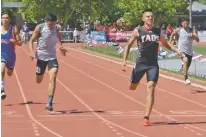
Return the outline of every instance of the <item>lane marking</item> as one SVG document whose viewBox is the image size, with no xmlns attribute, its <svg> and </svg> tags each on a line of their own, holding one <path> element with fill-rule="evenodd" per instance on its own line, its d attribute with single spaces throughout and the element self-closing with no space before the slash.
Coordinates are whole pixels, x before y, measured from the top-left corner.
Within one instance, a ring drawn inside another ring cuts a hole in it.
<svg viewBox="0 0 206 137">
<path fill-rule="evenodd" d="M 86 107 L 97 117 L 101 120 L 105 122 L 109 123 L 109 125 L 112 125 L 117 127 L 123 130 L 133 134 L 136 135 L 143 137 L 149 137 L 142 134 L 132 131 L 126 128 L 112 122 L 102 117 L 98 114 L 87 104 L 73 92 L 63 83 L 57 78 L 56 81 L 60 83 L 60 85 L 61 85 L 75 97 L 80 102 Z M 26 100 L 25 96 L 23 92 L 23 90 L 18 78 L 17 74 L 15 73 L 18 81 L 20 89 L 21 89 L 22 95 L 25 101 L 23 102 L 26 102 Z M 29 107 L 28 105 L 28 109 L 31 115 L 31 112 Z M 28 54 L 26 50 L 22 48 L 27 54 Z M 40 122 L 36 121 L 36 123 L 39 122 L 37 123 L 41 124 Z M 14 72 L 17 72 L 15 70 L 14 70 Z M 33 118 L 32 114 L 31 117 Z M 27 104 L 26 105 L 27 107 Z"/>
<path fill-rule="evenodd" d="M 137 100 L 122 92 L 118 90 L 103 82 L 98 79 L 97 79 L 94 77 L 93 77 L 90 75 L 84 72 L 69 64 L 65 62 L 60 59 L 59 60 L 59 61 L 67 66 L 70 66 L 68 67 L 72 68 L 77 71 L 92 79 L 97 82 L 107 87 L 113 91 L 120 94 L 133 101 L 145 107 L 146 105 L 143 103 Z M 155 109 L 152 110 L 157 113 L 158 113 L 158 114 L 163 116 L 169 119 L 175 121 L 179 121 L 175 119 L 167 116 L 160 112 Z M 204 131 L 206 132 L 206 129 L 204 129 L 197 127 L 187 124 L 186 125 L 188 126 L 199 130 Z"/>
<path fill-rule="evenodd" d="M 201 106 L 206 108 L 206 105 L 200 103 L 189 99 L 181 96 L 174 93 L 172 93 L 157 86 L 156 89 L 160 90 L 161 91 L 169 94 L 182 99 L 193 103 Z M 98 67 L 114 73 L 123 77 L 127 78 L 128 80 L 128 77 L 122 74 L 107 68 L 101 66 L 88 61 L 82 59 L 77 57 L 72 56 L 70 57 L 76 58 L 83 61 L 93 65 L 93 66 L 97 66 Z M 148 84 L 142 81 L 139 82 L 145 85 Z"/>
<path fill-rule="evenodd" d="M 121 66 L 122 63 L 118 61 L 115 61 L 111 59 L 104 57 L 92 54 L 84 51 L 78 50 L 71 48 L 68 47 L 68 49 L 79 52 L 92 56 L 98 58 L 111 62 L 118 64 L 120 64 Z M 166 79 L 168 79 L 174 81 L 179 82 L 184 84 L 184 81 L 176 78 L 164 75 L 160 73 L 160 76 Z M 206 86 L 203 86 L 198 84 L 192 83 L 191 86 L 199 88 L 206 89 Z M 132 65 L 128 64 L 127 66 L 131 67 L 132 69 L 134 65 Z M 134 64 L 133 62 L 132 64 Z"/>
<path fill-rule="evenodd" d="M 115 126 L 123 130 L 133 134 L 136 135 L 143 137 L 148 137 L 144 135 L 130 130 L 126 128 L 112 122 L 104 118 L 98 114 L 87 104 L 73 92 L 72 91 L 71 89 L 70 89 L 63 83 L 57 78 L 58 79 L 56 79 L 58 83 L 59 81 L 60 85 L 62 85 L 66 90 L 67 88 L 67 91 L 71 93 L 78 101 L 79 99 L 79 103 L 80 102 L 92 112 L 90 113 L 92 113 L 101 120 L 106 122 L 110 124 L 111 125 Z"/>
<path fill-rule="evenodd" d="M 206 111 L 201 111 L 191 110 L 187 110 L 183 111 L 185 110 L 174 111 L 170 110 L 169 112 L 173 114 L 178 114 L 182 115 L 180 114 L 185 115 L 205 115 L 206 117 Z"/>
<path fill-rule="evenodd" d="M 31 112 L 30 108 L 28 104 L 25 104 L 27 112 L 31 120 L 47 131 L 54 135 L 58 137 L 64 137 L 59 134 L 53 131 L 45 126 L 34 118 Z M 25 103 L 26 102 L 27 102 L 26 96 L 25 95 L 21 84 L 17 73 L 15 67 L 14 69 L 14 73 L 19 87 L 22 97 Z"/>
</svg>

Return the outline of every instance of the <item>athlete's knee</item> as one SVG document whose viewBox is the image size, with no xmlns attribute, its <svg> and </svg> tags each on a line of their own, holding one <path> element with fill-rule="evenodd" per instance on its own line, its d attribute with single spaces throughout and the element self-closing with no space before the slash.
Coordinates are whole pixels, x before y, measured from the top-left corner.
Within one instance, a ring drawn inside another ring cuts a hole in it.
<svg viewBox="0 0 206 137">
<path fill-rule="evenodd" d="M 13 72 L 13 69 L 7 69 L 7 74 L 8 76 L 12 76 Z"/>
<path fill-rule="evenodd" d="M 1 62 L 1 80 L 5 79 L 4 78 L 5 74 L 6 63 L 5 62 Z"/>
<path fill-rule="evenodd" d="M 5 62 L 1 62 L 1 73 L 5 73 L 5 70 L 6 66 Z"/>
<path fill-rule="evenodd" d="M 5 68 L 1 68 L 1 73 L 2 75 L 5 74 Z"/>
<path fill-rule="evenodd" d="M 37 83 L 41 83 L 43 80 L 43 75 L 37 75 L 36 77 L 36 81 Z"/>
<path fill-rule="evenodd" d="M 147 96 L 147 100 L 153 100 L 154 101 L 155 96 L 154 95 L 156 84 L 157 83 L 153 81 L 149 81 L 147 85 L 147 89 L 148 95 Z"/>
<path fill-rule="evenodd" d="M 12 76 L 13 72 L 14 71 L 7 71 L 7 75 L 10 76 Z"/>
<path fill-rule="evenodd" d="M 134 83 L 130 83 L 130 87 L 129 85 L 130 90 L 136 90 L 137 87 L 139 83 L 135 83 L 134 85 Z"/>
<path fill-rule="evenodd" d="M 51 68 L 53 69 L 49 70 L 49 74 L 50 78 L 51 81 L 55 80 L 58 72 L 58 68 Z"/>
<path fill-rule="evenodd" d="M 188 59 L 189 58 L 185 57 L 183 59 L 184 64 L 187 64 L 188 63 Z"/>
<path fill-rule="evenodd" d="M 50 81 L 54 81 L 56 79 L 57 73 L 54 73 L 50 74 Z"/>
<path fill-rule="evenodd" d="M 156 82 L 154 81 L 149 81 L 147 84 L 147 90 L 149 94 L 154 94 L 155 89 L 156 85 Z"/>
</svg>

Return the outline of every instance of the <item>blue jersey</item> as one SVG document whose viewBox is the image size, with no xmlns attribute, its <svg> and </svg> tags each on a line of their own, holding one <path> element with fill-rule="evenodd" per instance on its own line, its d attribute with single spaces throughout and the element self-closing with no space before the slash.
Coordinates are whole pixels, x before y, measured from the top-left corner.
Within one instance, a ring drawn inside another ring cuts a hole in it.
<svg viewBox="0 0 206 137">
<path fill-rule="evenodd" d="M 16 58 L 15 49 L 15 45 L 9 40 L 13 38 L 14 38 L 12 31 L 13 30 L 13 26 L 11 25 L 10 25 L 8 30 L 9 31 L 3 34 L 1 34 L 1 62 L 5 62 L 7 67 L 9 68 L 13 68 L 15 63 Z"/>
</svg>

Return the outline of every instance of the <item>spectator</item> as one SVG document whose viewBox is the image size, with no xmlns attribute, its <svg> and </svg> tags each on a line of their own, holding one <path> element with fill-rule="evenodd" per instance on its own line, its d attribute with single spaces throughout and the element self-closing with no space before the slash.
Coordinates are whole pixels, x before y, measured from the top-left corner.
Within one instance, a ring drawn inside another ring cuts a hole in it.
<svg viewBox="0 0 206 137">
<path fill-rule="evenodd" d="M 76 28 L 75 28 L 73 32 L 73 37 L 74 43 L 77 43 L 78 37 L 78 32 Z"/>
</svg>

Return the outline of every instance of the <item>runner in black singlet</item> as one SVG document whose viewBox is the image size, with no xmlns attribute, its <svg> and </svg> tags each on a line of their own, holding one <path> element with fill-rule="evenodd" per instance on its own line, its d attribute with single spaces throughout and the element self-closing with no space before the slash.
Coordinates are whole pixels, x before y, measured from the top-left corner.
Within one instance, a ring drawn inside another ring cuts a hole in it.
<svg viewBox="0 0 206 137">
<path fill-rule="evenodd" d="M 179 51 L 173 46 L 170 46 L 165 39 L 163 33 L 162 35 L 161 30 L 162 29 L 153 27 L 154 17 L 152 11 L 153 10 L 148 9 L 143 12 L 143 16 L 142 19 L 144 22 L 144 26 L 135 28 L 129 41 L 127 47 L 126 45 L 123 60 L 123 66 L 122 70 L 126 71 L 125 70 L 126 64 L 126 59 L 129 53 L 129 51 L 134 42 L 137 40 L 139 52 L 138 56 L 136 60 L 136 63 L 134 67 L 131 75 L 130 86 L 130 90 L 134 90 L 136 89 L 138 84 L 146 72 L 148 84 L 147 82 L 147 88 L 148 94 L 146 107 L 144 121 L 143 120 L 143 125 L 148 126 L 149 124 L 149 116 L 151 112 L 153 106 L 154 100 L 154 94 L 156 83 L 158 82 L 159 72 L 158 59 L 158 55 L 159 41 L 161 41 L 161 44 L 168 49 L 176 52 L 180 55 Z"/>
</svg>

